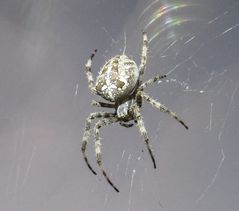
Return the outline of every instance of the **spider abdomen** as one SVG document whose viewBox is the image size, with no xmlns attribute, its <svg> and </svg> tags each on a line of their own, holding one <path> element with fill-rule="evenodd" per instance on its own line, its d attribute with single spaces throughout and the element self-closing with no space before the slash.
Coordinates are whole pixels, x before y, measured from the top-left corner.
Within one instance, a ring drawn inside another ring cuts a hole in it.
<svg viewBox="0 0 239 211">
<path fill-rule="evenodd" d="M 97 93 L 105 99 L 114 102 L 127 96 L 133 91 L 137 83 L 139 76 L 139 71 L 137 66 L 135 62 L 127 57 L 126 55 L 117 55 L 108 61 L 101 69 L 99 73 L 99 75 L 96 81 L 96 89 Z"/>
</svg>

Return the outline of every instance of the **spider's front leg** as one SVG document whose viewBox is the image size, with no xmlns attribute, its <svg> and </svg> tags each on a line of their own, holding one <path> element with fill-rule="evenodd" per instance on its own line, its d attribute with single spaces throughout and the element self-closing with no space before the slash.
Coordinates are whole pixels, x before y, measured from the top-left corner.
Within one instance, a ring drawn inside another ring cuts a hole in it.
<svg viewBox="0 0 239 211">
<path fill-rule="evenodd" d="M 124 127 L 126 128 L 130 128 L 131 127 L 135 125 L 132 123 L 128 123 L 120 122 L 119 124 Z"/>
<path fill-rule="evenodd" d="M 92 65 L 92 62 L 93 58 L 95 55 L 97 51 L 97 49 L 95 49 L 94 52 L 93 52 L 85 65 L 85 69 L 88 82 L 88 85 L 90 90 L 94 95 L 96 92 L 94 84 L 94 80 L 91 69 Z"/>
<path fill-rule="evenodd" d="M 154 168 L 156 169 L 156 164 L 155 159 L 153 155 L 151 147 L 149 143 L 149 139 L 147 133 L 146 128 L 145 128 L 143 120 L 139 110 L 139 108 L 137 104 L 134 104 L 133 109 L 134 114 L 137 121 L 137 125 L 139 129 L 140 133 L 144 138 L 145 143 L 147 147 L 149 153 L 153 163 Z"/>
<path fill-rule="evenodd" d="M 103 112 L 94 112 L 96 113 L 91 113 L 87 118 L 86 120 L 84 133 L 83 136 L 81 149 L 83 154 L 84 159 L 88 167 L 91 171 L 92 173 L 96 175 L 97 173 L 94 171 L 89 162 L 86 153 L 86 149 L 90 134 L 90 132 L 92 120 L 99 118 L 103 118 L 116 116 L 115 115 L 115 114 Z"/>
<path fill-rule="evenodd" d="M 165 113 L 167 113 L 175 119 L 180 123 L 187 129 L 188 129 L 188 127 L 184 122 L 183 120 L 178 117 L 176 113 L 172 111 L 164 105 L 157 101 L 152 98 L 142 91 L 139 91 L 137 94 L 141 96 L 142 98 L 148 102 L 153 106 L 157 108 L 161 111 Z"/>
<path fill-rule="evenodd" d="M 97 163 L 98 164 L 103 175 L 108 182 L 114 189 L 117 192 L 119 192 L 118 188 L 117 188 L 109 178 L 104 169 L 102 159 L 101 145 L 99 133 L 99 129 L 104 126 L 106 126 L 110 124 L 114 123 L 118 121 L 118 118 L 116 117 L 109 117 L 111 118 L 106 118 L 98 121 L 95 126 L 94 130 L 95 138 L 95 151 L 96 155 Z"/>
</svg>

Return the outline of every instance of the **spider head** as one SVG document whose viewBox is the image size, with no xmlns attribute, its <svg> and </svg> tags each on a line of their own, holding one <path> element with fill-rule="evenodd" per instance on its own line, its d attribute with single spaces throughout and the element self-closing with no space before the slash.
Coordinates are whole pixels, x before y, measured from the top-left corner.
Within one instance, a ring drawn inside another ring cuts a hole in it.
<svg viewBox="0 0 239 211">
<path fill-rule="evenodd" d="M 117 112 L 116 110 L 118 118 L 123 119 L 121 120 L 127 121 L 132 119 L 131 116 L 131 110 L 133 103 L 133 99 L 129 100 L 121 104 L 117 107 Z"/>
<path fill-rule="evenodd" d="M 137 66 L 135 62 L 127 57 L 126 55 L 118 55 L 109 60 L 105 64 L 101 69 L 97 78 L 96 83 L 96 90 L 98 95 L 111 102 L 122 101 L 122 99 L 127 98 L 134 90 L 136 86 L 139 79 L 139 71 Z"/>
</svg>

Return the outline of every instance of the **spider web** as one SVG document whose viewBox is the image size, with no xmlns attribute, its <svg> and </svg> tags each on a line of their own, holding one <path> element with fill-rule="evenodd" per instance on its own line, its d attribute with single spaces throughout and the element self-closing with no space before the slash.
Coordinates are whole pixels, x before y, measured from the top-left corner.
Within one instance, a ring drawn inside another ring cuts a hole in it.
<svg viewBox="0 0 239 211">
<path fill-rule="evenodd" d="M 164 16 L 171 17 L 177 16 L 181 11 L 178 5 L 185 3 L 185 7 L 182 13 L 189 19 L 176 25 L 172 25 L 158 34 L 167 38 L 158 37 L 149 44 L 149 59 L 147 71 L 156 70 L 152 73 L 147 72 L 145 78 L 149 78 L 156 74 L 167 74 L 168 78 L 151 88 L 149 92 L 163 103 L 175 108 L 176 112 L 189 119 L 194 119 L 189 128 L 193 131 L 189 136 L 185 135 L 181 138 L 176 135 L 165 135 L 176 127 L 174 121 L 162 115 L 157 123 L 150 113 L 152 108 L 148 108 L 144 114 L 147 128 L 150 132 L 155 153 L 158 157 L 157 162 L 162 163 L 164 153 L 162 148 L 172 147 L 173 144 L 166 145 L 168 141 L 175 143 L 184 142 L 184 149 L 179 147 L 178 151 L 174 150 L 171 156 L 180 157 L 180 153 L 185 153 L 192 148 L 198 147 L 199 152 L 195 154 L 189 153 L 188 156 L 194 156 L 193 161 L 187 164 L 192 171 L 196 171 L 200 175 L 195 175 L 191 172 L 195 177 L 189 177 L 186 171 L 190 170 L 183 165 L 184 175 L 190 182 L 194 181 L 193 188 L 188 185 L 192 193 L 185 198 L 185 203 L 181 201 L 184 205 L 175 205 L 173 201 L 162 200 L 164 191 L 158 191 L 158 209 L 167 210 L 199 210 L 203 207 L 207 210 L 216 209 L 220 211 L 219 200 L 214 206 L 210 205 L 210 201 L 216 201 L 215 196 L 221 197 L 220 205 L 224 206 L 230 201 L 228 196 L 219 196 L 223 191 L 222 187 L 229 182 L 227 178 L 229 171 L 233 171 L 231 166 L 226 162 L 234 156 L 230 152 L 230 142 L 236 139 L 235 134 L 228 134 L 231 126 L 238 124 L 236 119 L 232 119 L 234 113 L 237 117 L 238 105 L 238 62 L 234 59 L 239 49 L 235 40 L 239 29 L 239 18 L 235 16 L 239 5 L 235 2 L 228 2 L 227 7 L 222 8 L 214 2 L 210 2 L 210 6 L 202 3 L 193 4 L 193 2 L 167 2 L 153 1 L 147 5 L 140 7 L 142 12 L 138 19 L 141 30 L 150 21 L 151 25 L 147 28 L 149 39 L 161 29 L 165 23 Z M 145 151 L 141 156 L 130 154 L 126 155 L 128 150 L 124 149 L 117 168 L 121 165 L 124 157 L 126 162 L 125 177 L 129 172 L 129 166 L 131 162 L 130 179 L 127 210 L 136 210 L 137 204 L 141 200 L 138 194 L 133 195 L 132 188 L 143 194 L 149 183 L 142 178 L 150 171 L 150 167 L 143 167 L 139 163 L 148 158 Z M 131 24 L 126 28 L 123 36 L 117 41 L 112 39 L 112 43 L 118 47 L 124 43 L 131 43 L 135 36 L 131 29 Z M 165 7 L 171 3 L 171 8 L 178 6 L 177 10 L 166 12 L 158 19 L 153 19 L 152 14 L 155 14 L 156 8 Z M 133 48 L 127 44 L 128 53 L 134 57 L 139 57 L 139 53 L 129 50 Z M 151 183 L 158 184 L 158 188 L 168 188 L 159 182 L 160 176 Z M 148 116 L 154 120 L 154 123 L 150 123 Z M 232 189 L 228 188 L 229 195 L 233 193 Z M 181 191 L 185 191 L 185 187 L 179 186 Z M 199 14 L 191 12 L 199 9 Z M 234 201 L 234 210 L 238 202 Z M 145 170 L 140 171 L 138 165 Z M 169 197 L 175 199 L 170 192 Z M 181 168 L 175 168 L 181 173 Z M 161 175 L 164 168 L 160 168 Z M 157 65 L 161 66 L 158 72 Z M 138 44 L 141 39 L 136 39 Z M 104 202 L 108 202 L 108 196 Z M 134 40 L 132 45 L 136 46 Z M 168 36 L 173 34 L 172 38 Z M 199 117 L 201 114 L 204 118 Z"/>
<path fill-rule="evenodd" d="M 238 142 L 239 80 L 238 68 L 239 42 L 239 5 L 237 0 L 183 1 L 136 0 L 128 1 L 101 0 L 97 1 L 60 0 L 32 1 L 28 0 L 18 1 L 0 1 L 0 42 L 1 46 L 0 97 L 1 104 L 0 111 L 0 210 L 30 210 L 94 210 L 139 211 L 157 210 L 171 211 L 228 210 L 237 211 L 239 206 L 238 200 L 239 188 Z M 85 118 L 91 113 L 102 109 L 90 108 L 90 101 L 100 99 L 89 94 L 83 68 L 93 49 L 99 49 L 93 61 L 93 69 L 94 77 L 106 60 L 117 54 L 126 54 L 139 64 L 143 29 L 147 32 L 149 39 L 148 62 L 143 80 L 147 80 L 157 74 L 167 74 L 167 78 L 149 87 L 145 91 L 151 96 L 175 111 L 189 126 L 188 132 L 173 119 L 145 103 L 141 111 L 150 139 L 157 166 L 155 171 L 143 141 L 136 127 L 128 129 L 116 125 L 101 130 L 103 158 L 105 169 L 121 193 L 115 193 L 98 170 L 95 160 L 93 138 L 91 137 L 87 151 L 90 162 L 99 175 L 92 175 L 84 163 L 80 150 L 80 145 Z"/>
</svg>

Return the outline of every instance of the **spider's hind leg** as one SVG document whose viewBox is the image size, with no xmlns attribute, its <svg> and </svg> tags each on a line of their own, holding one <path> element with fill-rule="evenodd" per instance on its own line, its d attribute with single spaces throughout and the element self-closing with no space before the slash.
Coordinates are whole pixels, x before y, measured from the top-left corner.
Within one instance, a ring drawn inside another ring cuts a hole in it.
<svg viewBox="0 0 239 211">
<path fill-rule="evenodd" d="M 144 89 L 149 85 L 151 85 L 151 84 L 160 80 L 166 77 L 166 75 L 158 75 L 148 80 L 140 85 L 139 90 L 143 90 Z"/>
<path fill-rule="evenodd" d="M 146 32 L 143 32 L 143 44 L 141 54 L 141 62 L 139 67 L 140 75 L 140 82 L 142 79 L 142 77 L 144 73 L 146 67 L 147 57 L 148 44 L 148 40 Z"/>
<path fill-rule="evenodd" d="M 98 107 L 111 108 L 115 108 L 115 104 L 104 102 L 100 102 L 93 100 L 92 99 L 91 105 L 94 106 Z"/>
<path fill-rule="evenodd" d="M 109 184 L 113 187 L 116 192 L 119 192 L 118 188 L 117 188 L 109 178 L 104 169 L 102 159 L 101 145 L 99 133 L 99 129 L 104 126 L 106 126 L 113 123 L 118 121 L 119 120 L 115 117 L 110 117 L 112 118 L 106 118 L 98 121 L 95 126 L 94 130 L 95 138 L 95 151 L 96 155 L 97 163 L 98 164 L 103 175 Z"/>
<path fill-rule="evenodd" d="M 91 69 L 92 65 L 92 62 L 93 58 L 95 55 L 97 51 L 97 49 L 95 49 L 94 52 L 93 52 L 85 65 L 85 70 L 88 82 L 88 86 L 91 92 L 95 94 L 96 92 L 94 84 L 94 80 Z"/>
</svg>

